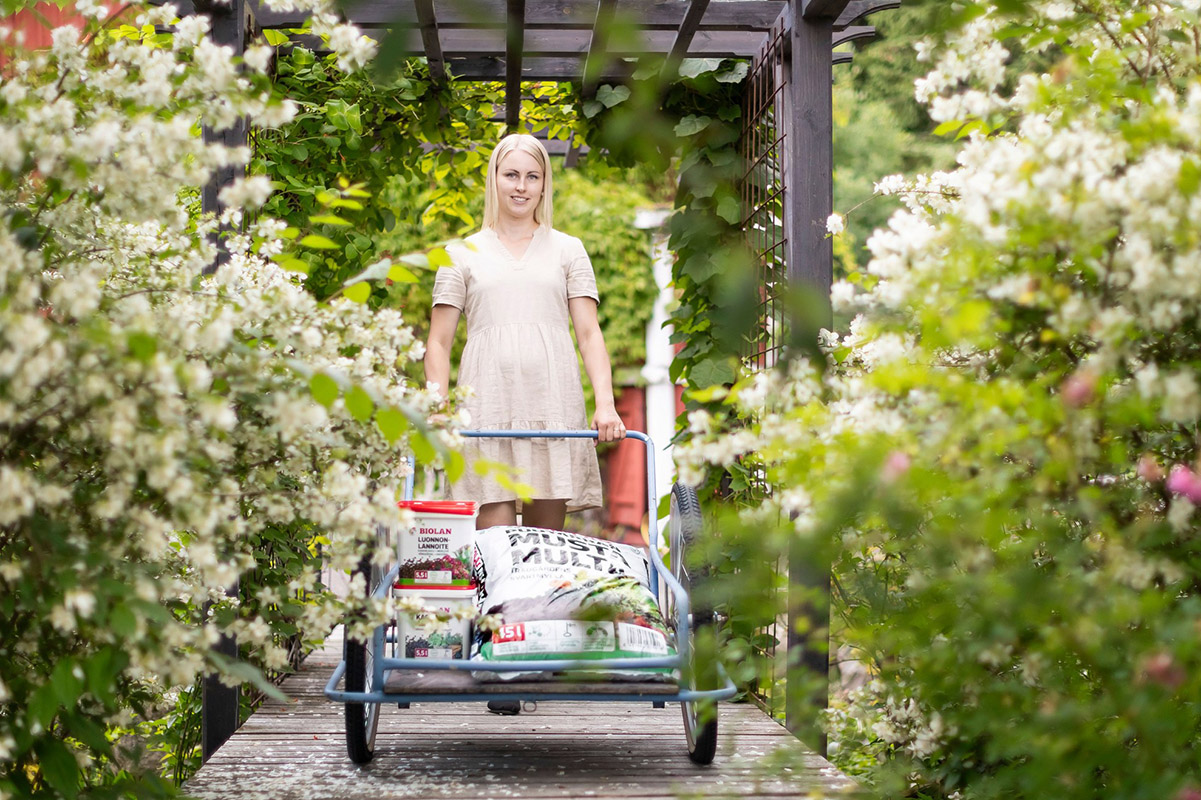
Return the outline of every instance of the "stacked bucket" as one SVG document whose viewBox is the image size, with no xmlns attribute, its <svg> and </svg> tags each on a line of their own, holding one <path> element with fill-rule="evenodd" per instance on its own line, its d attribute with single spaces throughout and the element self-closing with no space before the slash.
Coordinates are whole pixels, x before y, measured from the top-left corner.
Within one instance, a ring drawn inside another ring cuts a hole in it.
<svg viewBox="0 0 1201 800">
<path fill-rule="evenodd" d="M 399 536 L 398 551 L 399 574 L 393 590 L 399 598 L 419 598 L 423 606 L 453 614 L 475 604 L 474 587 L 471 574 L 476 516 L 475 504 L 471 502 L 437 501 L 403 501 L 398 505 L 413 512 L 413 523 Z M 470 643 L 470 622 L 464 617 L 453 617 L 446 622 L 438 621 L 431 615 L 409 615 L 401 613 L 397 618 L 397 642 L 401 657 L 423 659 L 467 659 Z"/>
</svg>

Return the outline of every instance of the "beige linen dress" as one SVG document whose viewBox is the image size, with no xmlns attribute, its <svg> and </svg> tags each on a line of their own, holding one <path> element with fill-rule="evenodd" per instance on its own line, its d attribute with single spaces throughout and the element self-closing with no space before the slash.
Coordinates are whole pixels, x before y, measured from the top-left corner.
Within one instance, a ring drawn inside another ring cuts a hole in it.
<svg viewBox="0 0 1201 800">
<path fill-rule="evenodd" d="M 432 301 L 460 308 L 466 318 L 467 340 L 459 363 L 458 384 L 475 390 L 466 403 L 473 429 L 567 430 L 588 428 L 576 349 L 571 338 L 568 299 L 578 297 L 598 298 L 593 269 L 580 239 L 540 225 L 521 258 L 514 257 L 490 228 L 466 238 L 473 247 L 450 247 L 453 265 L 438 269 Z M 516 493 L 499 485 L 494 479 L 477 475 L 470 465 L 477 457 L 514 466 L 516 480 L 533 488 L 533 499 L 566 499 L 568 512 L 601 505 L 601 484 L 594 444 L 590 439 L 482 439 L 469 442 L 467 471 L 450 490 L 453 499 L 490 503 L 517 499 Z"/>
</svg>

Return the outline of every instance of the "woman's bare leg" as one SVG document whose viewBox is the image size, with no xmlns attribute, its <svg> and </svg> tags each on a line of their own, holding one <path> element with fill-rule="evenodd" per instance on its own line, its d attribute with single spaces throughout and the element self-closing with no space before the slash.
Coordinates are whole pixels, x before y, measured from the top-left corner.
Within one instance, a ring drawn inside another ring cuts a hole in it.
<svg viewBox="0 0 1201 800">
<path fill-rule="evenodd" d="M 489 527 L 503 525 L 516 525 L 516 501 L 502 501 L 500 502 L 482 504 L 479 509 L 476 525 L 478 531 Z"/>
<path fill-rule="evenodd" d="M 566 500 L 541 499 L 523 503 L 522 524 L 526 526 L 556 530 L 562 530 L 565 522 L 566 508 Z"/>
</svg>

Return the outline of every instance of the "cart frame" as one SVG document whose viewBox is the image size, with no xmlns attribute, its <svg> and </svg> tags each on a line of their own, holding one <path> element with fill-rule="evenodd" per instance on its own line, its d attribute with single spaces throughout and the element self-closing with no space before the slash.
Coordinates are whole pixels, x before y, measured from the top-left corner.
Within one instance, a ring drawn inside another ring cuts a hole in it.
<svg viewBox="0 0 1201 800">
<path fill-rule="evenodd" d="M 429 702 L 509 701 L 539 700 L 616 702 L 651 701 L 657 706 L 670 702 L 689 704 L 715 702 L 733 697 L 738 690 L 719 662 L 714 665 L 721 687 L 705 690 L 680 688 L 689 675 L 692 644 L 693 618 L 689 594 L 659 553 L 659 527 L 654 518 L 656 494 L 653 441 L 643 432 L 627 431 L 626 438 L 642 441 L 646 453 L 649 557 L 651 563 L 650 588 L 666 617 L 666 600 L 670 594 L 674 616 L 676 655 L 597 660 L 528 660 L 497 662 L 472 661 L 467 651 L 461 659 L 426 659 L 381 657 L 390 641 L 386 634 L 388 623 L 377 626 L 372 635 L 372 679 L 367 686 L 384 687 L 389 671 L 516 672 L 554 672 L 577 671 L 582 675 L 614 669 L 673 669 L 680 679 L 675 692 L 670 691 L 671 682 L 661 684 L 666 691 L 637 690 L 630 686 L 627 691 L 575 693 L 531 690 L 525 681 L 520 691 L 504 692 L 500 684 L 488 684 L 491 690 L 435 693 L 372 691 L 346 691 L 338 688 L 347 670 L 347 658 L 342 659 L 323 690 L 326 698 L 339 703 L 366 704 Z M 460 432 L 466 438 L 498 438 L 597 439 L 597 432 L 581 430 L 549 431 L 471 430 Z M 399 573 L 399 563 L 385 573 L 378 586 L 369 587 L 373 598 L 387 598 Z M 412 499 L 413 479 L 411 474 L 405 484 L 405 499 Z M 683 559 L 682 542 L 675 557 Z"/>
</svg>

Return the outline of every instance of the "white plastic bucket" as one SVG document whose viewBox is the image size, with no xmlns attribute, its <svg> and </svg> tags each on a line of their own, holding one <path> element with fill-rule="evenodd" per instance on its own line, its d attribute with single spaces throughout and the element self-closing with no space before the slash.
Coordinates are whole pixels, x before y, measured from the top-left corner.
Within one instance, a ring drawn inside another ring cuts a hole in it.
<svg viewBox="0 0 1201 800">
<path fill-rule="evenodd" d="M 414 522 L 407 530 L 402 529 L 397 539 L 399 575 L 395 584 L 396 588 L 411 589 L 469 589 L 476 516 L 475 504 L 471 502 L 433 501 L 405 501 L 397 504 L 414 512 Z"/>
<path fill-rule="evenodd" d="M 431 615 L 423 614 L 412 615 L 397 613 L 397 633 L 398 655 L 406 658 L 429 659 L 465 659 L 470 649 L 470 622 L 466 619 L 452 619 L 439 623 Z M 418 597 L 426 608 L 453 613 L 474 605 L 474 591 L 470 589 L 437 590 L 433 589 L 399 589 L 395 591 L 396 597 Z"/>
</svg>

